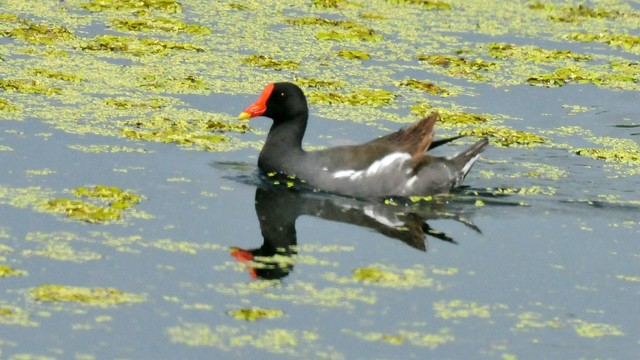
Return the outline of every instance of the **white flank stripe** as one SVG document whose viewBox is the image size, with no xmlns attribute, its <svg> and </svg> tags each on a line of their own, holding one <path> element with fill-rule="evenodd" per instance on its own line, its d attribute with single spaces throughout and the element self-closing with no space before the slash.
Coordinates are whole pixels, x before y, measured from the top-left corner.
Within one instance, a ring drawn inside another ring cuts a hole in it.
<svg viewBox="0 0 640 360">
<path fill-rule="evenodd" d="M 410 188 L 415 182 L 419 178 L 415 175 L 408 180 L 405 186 L 406 188 Z"/>
<path fill-rule="evenodd" d="M 396 152 L 385 156 L 381 159 L 374 162 L 365 170 L 355 170 L 351 169 L 347 170 L 340 170 L 333 173 L 333 177 L 337 179 L 348 178 L 351 180 L 356 180 L 361 177 L 370 177 L 387 172 L 391 169 L 399 170 L 405 162 L 411 159 L 411 155 L 407 153 Z"/>
<path fill-rule="evenodd" d="M 334 173 L 333 172 L 333 177 L 337 179 L 350 177 L 352 175 L 357 172 L 354 170 L 341 170 Z"/>
</svg>

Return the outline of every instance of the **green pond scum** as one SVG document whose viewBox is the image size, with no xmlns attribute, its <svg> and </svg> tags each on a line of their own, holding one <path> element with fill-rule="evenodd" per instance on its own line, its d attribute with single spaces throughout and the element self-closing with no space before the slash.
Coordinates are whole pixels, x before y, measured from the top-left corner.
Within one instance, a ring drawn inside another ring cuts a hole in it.
<svg viewBox="0 0 640 360">
<path fill-rule="evenodd" d="M 160 17 L 158 18 L 119 19 L 112 20 L 112 23 L 115 28 L 121 31 L 129 31 L 133 32 L 140 31 L 148 32 L 157 31 L 183 31 L 190 34 L 208 35 L 211 34 L 211 30 L 205 27 L 195 24 L 187 24 L 184 22 L 167 18 Z"/>
<path fill-rule="evenodd" d="M 406 330 L 400 330 L 395 334 L 385 334 L 378 332 L 360 332 L 347 329 L 343 329 L 343 333 L 353 336 L 363 341 L 387 343 L 393 345 L 401 345 L 405 343 L 420 347 L 426 347 L 430 349 L 434 349 L 441 345 L 454 342 L 455 338 L 451 333 L 451 329 L 443 329 L 436 333 L 421 333 L 416 331 Z"/>
<path fill-rule="evenodd" d="M 30 294 L 34 300 L 44 302 L 73 302 L 93 306 L 98 306 L 102 307 L 130 303 L 136 303 L 145 301 L 145 296 L 136 294 L 123 292 L 113 288 L 95 288 L 79 287 L 59 285 L 41 285 L 29 290 Z"/>
<path fill-rule="evenodd" d="M 263 68 L 268 68 L 273 69 L 278 71 L 284 69 L 294 69 L 299 67 L 299 64 L 293 61 L 287 60 L 277 60 L 272 58 L 271 56 L 254 54 L 255 55 L 249 55 L 241 61 L 248 65 L 257 66 Z"/>
<path fill-rule="evenodd" d="M 307 94 L 309 103 L 343 104 L 352 105 L 354 106 L 359 105 L 366 105 L 376 107 L 388 105 L 396 96 L 391 92 L 380 89 L 375 89 L 371 90 L 360 90 L 351 93 L 345 94 L 333 92 L 326 93 L 318 92 L 311 92 Z"/>
<path fill-rule="evenodd" d="M 2 277 L 17 276 L 22 276 L 27 274 L 23 271 L 14 269 L 10 266 L 6 265 L 1 265 L 0 263 L 0 278 Z"/>
<path fill-rule="evenodd" d="M 498 145 L 508 147 L 506 146 L 521 145 L 530 146 L 546 142 L 543 137 L 533 134 L 517 130 L 510 129 L 506 127 L 478 127 L 470 130 L 464 130 L 459 133 L 462 135 L 473 135 L 481 138 L 488 137 L 493 142 Z"/>
<path fill-rule="evenodd" d="M 394 103 L 388 109 L 371 113 L 392 121 L 411 122 L 409 118 L 396 119 L 395 109 L 409 109 L 417 103 L 436 103 L 434 97 L 447 97 L 453 94 L 473 94 L 474 80 L 498 87 L 526 84 L 554 87 L 570 84 L 594 84 L 605 87 L 638 90 L 638 65 L 630 59 L 605 55 L 492 41 L 471 46 L 447 37 L 439 38 L 440 23 L 431 24 L 436 42 L 398 25 L 402 16 L 413 16 L 423 9 L 445 20 L 462 9 L 457 1 L 380 1 L 365 10 L 358 1 L 315 1 L 295 16 L 284 15 L 276 6 L 274 15 L 249 22 L 232 20 L 263 9 L 247 5 L 240 8 L 232 3 L 217 8 L 230 20 L 219 23 L 201 18 L 196 22 L 187 21 L 183 9 L 200 10 L 204 5 L 200 2 L 105 0 L 101 1 L 74 1 L 64 5 L 46 21 L 37 17 L 49 9 L 46 4 L 32 9 L 33 17 L 16 5 L 7 5 L 1 15 L 0 34 L 14 41 L 3 46 L 1 54 L 3 61 L 0 110 L 3 114 L 20 110 L 20 116 L 43 117 L 65 131 L 113 136 L 119 133 L 133 140 L 170 142 L 210 151 L 227 151 L 245 146 L 241 137 L 182 133 L 170 128 L 159 128 L 147 133 L 132 129 L 117 130 L 110 125 L 118 114 L 110 112 L 111 105 L 123 110 L 136 110 L 153 116 L 159 105 L 171 112 L 184 105 L 171 94 L 255 93 L 269 81 L 289 79 L 309 88 L 328 88 L 331 92 L 308 91 L 309 100 L 322 113 L 331 112 L 324 107 L 348 104 L 360 109 L 334 111 L 337 117 L 355 119 L 354 113 L 372 111 L 360 107 L 380 107 Z M 501 10 L 534 19 L 543 14 L 547 32 L 535 34 L 556 41 L 600 41 L 612 44 L 629 43 L 622 49 L 633 50 L 634 38 L 592 32 L 591 21 L 635 21 L 637 14 L 624 7 L 610 8 L 579 4 L 569 6 L 531 1 L 527 4 L 511 5 Z M 229 61 L 229 52 L 238 46 L 234 37 L 219 37 L 220 30 L 261 37 L 269 36 L 259 28 L 280 26 L 279 40 L 246 50 L 251 55 L 233 55 L 234 61 Z M 391 67 L 342 63 L 339 59 L 403 60 Z M 117 34 L 87 36 L 82 28 L 94 21 L 114 29 Z M 461 77 L 470 81 L 466 89 L 443 87 L 434 80 L 443 75 L 453 81 Z M 47 119 L 54 114 L 63 114 L 73 108 L 78 117 L 95 119 L 87 123 Z M 15 93 L 42 94 L 56 97 L 37 105 L 15 96 L 4 96 Z M 479 33 L 497 35 L 510 31 L 509 24 L 491 23 L 493 27 L 480 27 Z M 138 98 L 143 92 L 158 92 L 172 99 L 173 105 Z M 405 69 L 422 69 L 427 75 L 417 80 L 397 77 Z M 105 61 L 104 57 L 134 61 L 130 66 L 114 66 Z M 101 105 L 94 101 L 95 89 L 113 96 Z M 456 19 L 457 31 L 468 31 L 476 25 Z M 583 31 L 566 31 L 574 22 L 559 19 L 579 19 Z M 482 12 L 480 4 L 464 4 L 465 12 Z M 296 37 L 297 50 L 283 45 L 292 37 Z M 250 82 L 236 80 L 257 76 L 256 81 Z M 538 31 L 534 27 L 521 29 L 527 33 Z M 25 59 L 17 59 L 19 53 L 31 55 Z M 79 14 L 71 20 L 64 12 Z M 453 111 L 456 104 L 443 103 Z M 233 119 L 224 113 L 227 124 Z M 229 145 L 214 145 L 229 140 Z M 342 78 L 334 77 L 337 72 L 342 72 Z"/>
<path fill-rule="evenodd" d="M 245 320 L 250 321 L 255 321 L 261 319 L 276 318 L 281 317 L 285 314 L 282 310 L 272 309 L 249 308 L 245 309 L 235 310 L 229 311 L 229 315 L 237 319 Z"/>
<path fill-rule="evenodd" d="M 407 86 L 417 90 L 421 90 L 425 91 L 430 94 L 435 95 L 439 95 L 443 97 L 451 96 L 451 94 L 448 90 L 438 86 L 428 81 L 423 81 L 412 79 L 408 79 L 404 80 L 395 82 L 395 85 L 400 86 Z"/>
<path fill-rule="evenodd" d="M 57 198 L 49 201 L 46 205 L 45 210 L 56 213 L 66 214 L 69 218 L 84 221 L 90 223 L 106 223 L 112 221 L 120 220 L 123 211 L 140 202 L 144 197 L 127 191 L 123 191 L 115 187 L 108 187 L 100 185 L 96 185 L 93 189 L 80 188 L 70 191 L 78 198 L 96 199 L 106 205 L 96 205 L 80 200 L 74 200 L 62 198 Z"/>
<path fill-rule="evenodd" d="M 95 12 L 102 11 L 124 10 L 129 11 L 136 10 L 134 11 L 155 10 L 167 13 L 182 13 L 182 7 L 179 2 L 172 0 L 95 0 L 90 2 L 82 2 L 79 6 L 84 9 Z"/>
<path fill-rule="evenodd" d="M 326 80 L 311 78 L 302 78 L 296 77 L 294 81 L 297 85 L 302 87 L 319 88 L 324 88 L 333 89 L 345 87 L 347 84 L 343 81 L 330 80 Z"/>
<path fill-rule="evenodd" d="M 363 51 L 342 49 L 337 52 L 337 55 L 344 58 L 354 60 L 364 60 L 372 58 L 369 54 Z"/>
<path fill-rule="evenodd" d="M 205 51 L 202 47 L 185 43 L 177 43 L 169 40 L 165 40 L 150 38 L 142 38 L 140 39 L 132 37 L 111 35 L 99 35 L 80 47 L 84 50 L 93 51 L 106 51 L 130 53 L 137 55 L 162 54 L 166 54 L 170 51 L 175 50 L 198 51 Z"/>
</svg>

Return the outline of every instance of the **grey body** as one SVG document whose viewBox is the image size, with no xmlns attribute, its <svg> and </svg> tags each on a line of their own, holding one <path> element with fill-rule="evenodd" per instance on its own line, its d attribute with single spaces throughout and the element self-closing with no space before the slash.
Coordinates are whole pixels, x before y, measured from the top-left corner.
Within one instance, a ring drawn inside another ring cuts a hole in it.
<svg viewBox="0 0 640 360">
<path fill-rule="evenodd" d="M 438 116 L 436 112 L 408 128 L 360 145 L 344 146 L 315 151 L 305 151 L 302 147 L 302 139 L 305 132 L 308 118 L 308 110 L 304 94 L 297 86 L 287 83 L 278 83 L 266 104 L 264 115 L 274 120 L 258 160 L 258 167 L 266 172 L 275 172 L 290 175 L 306 182 L 310 185 L 328 191 L 358 197 L 371 197 L 428 195 L 444 193 L 459 185 L 488 142 L 486 139 L 482 139 L 461 153 L 451 158 L 429 156 L 426 152 L 429 146 L 434 147 L 456 138 L 433 142 L 433 127 Z"/>
</svg>

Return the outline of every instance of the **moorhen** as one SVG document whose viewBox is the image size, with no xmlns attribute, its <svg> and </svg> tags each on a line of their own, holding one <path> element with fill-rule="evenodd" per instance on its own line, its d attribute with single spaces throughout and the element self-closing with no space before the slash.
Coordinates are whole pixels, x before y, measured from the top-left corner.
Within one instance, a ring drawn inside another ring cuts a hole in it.
<svg viewBox="0 0 640 360">
<path fill-rule="evenodd" d="M 435 112 L 406 128 L 360 145 L 341 146 L 317 151 L 306 151 L 301 147 L 308 120 L 308 108 L 304 92 L 295 84 L 283 82 L 267 85 L 258 99 L 240 114 L 239 119 L 243 120 L 258 116 L 270 117 L 273 121 L 264 145 L 259 155 L 258 166 L 264 172 L 285 174 L 299 179 L 316 188 L 349 196 L 369 198 L 378 198 L 390 196 L 432 195 L 447 192 L 460 184 L 489 141 L 483 139 L 452 158 L 429 156 L 427 150 L 457 138 L 433 141 L 433 127 L 438 116 Z"/>
</svg>

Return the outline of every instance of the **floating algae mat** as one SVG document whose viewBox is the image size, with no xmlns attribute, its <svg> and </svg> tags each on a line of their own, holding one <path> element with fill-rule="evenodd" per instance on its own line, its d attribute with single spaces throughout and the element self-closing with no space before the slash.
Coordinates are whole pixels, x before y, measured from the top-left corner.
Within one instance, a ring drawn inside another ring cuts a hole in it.
<svg viewBox="0 0 640 360">
<path fill-rule="evenodd" d="M 123 191 L 115 187 L 107 187 L 100 185 L 96 185 L 91 191 L 86 188 L 77 188 L 71 192 L 78 198 L 98 199 L 99 202 L 104 203 L 104 206 L 96 205 L 80 200 L 73 200 L 62 198 L 58 198 L 48 201 L 47 211 L 62 213 L 73 219 L 85 221 L 91 223 L 101 223 L 120 219 L 123 210 L 129 208 L 142 200 L 142 196 Z"/>
<path fill-rule="evenodd" d="M 123 303 L 130 303 L 141 302 L 145 299 L 139 295 L 122 292 L 112 288 L 94 288 L 74 287 L 59 285 L 42 285 L 29 291 L 35 300 L 47 302 L 74 302 L 97 306 L 102 306 L 113 305 Z"/>
</svg>

